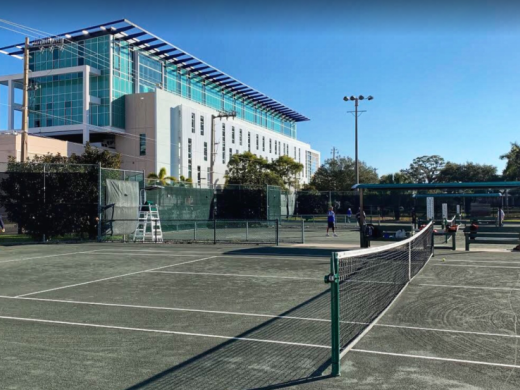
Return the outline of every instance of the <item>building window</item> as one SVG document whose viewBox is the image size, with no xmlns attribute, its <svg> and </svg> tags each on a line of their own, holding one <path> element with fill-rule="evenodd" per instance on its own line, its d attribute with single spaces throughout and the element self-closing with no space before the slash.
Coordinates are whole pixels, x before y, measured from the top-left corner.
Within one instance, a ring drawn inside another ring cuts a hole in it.
<svg viewBox="0 0 520 390">
<path fill-rule="evenodd" d="M 232 134 L 231 132 L 232 137 L 231 141 L 233 145 L 235 142 L 235 128 L 233 125 L 232 130 Z"/>
<path fill-rule="evenodd" d="M 297 157 L 297 154 L 296 149 L 298 148 L 294 147 L 294 159 L 298 158 Z"/>
<path fill-rule="evenodd" d="M 240 129 L 239 132 L 239 145 L 242 146 L 242 129 Z"/>
<path fill-rule="evenodd" d="M 222 124 L 222 161 L 225 165 L 226 161 L 226 151 L 225 134 L 225 124 Z"/>
<path fill-rule="evenodd" d="M 249 131 L 248 133 L 248 150 L 250 153 L 251 149 L 251 135 Z"/>
<path fill-rule="evenodd" d="M 200 134 L 203 135 L 204 135 L 204 118 L 202 115 L 200 118 Z"/>
<path fill-rule="evenodd" d="M 35 127 L 41 127 L 41 121 L 39 120 L 35 120 Z"/>
<path fill-rule="evenodd" d="M 265 137 L 262 137 L 262 151 L 266 152 L 265 151 Z"/>
<path fill-rule="evenodd" d="M 279 140 L 278 145 L 279 155 L 282 155 L 282 145 L 280 141 Z"/>
<path fill-rule="evenodd" d="M 229 148 L 229 157 L 230 161 L 233 155 L 232 148 Z"/>
<path fill-rule="evenodd" d="M 301 162 L 301 150 L 302 149 L 298 148 L 298 162 Z"/>
<path fill-rule="evenodd" d="M 196 120 L 196 116 L 193 112 L 191 115 L 191 125 L 192 133 L 195 133 L 195 129 L 196 125 L 195 124 Z"/>
<path fill-rule="evenodd" d="M 139 138 L 140 152 L 140 156 L 145 156 L 146 154 L 146 134 L 140 134 Z"/>
<path fill-rule="evenodd" d="M 204 142 L 204 161 L 207 161 L 208 153 L 207 142 Z"/>
<path fill-rule="evenodd" d="M 272 153 L 272 141 L 273 140 L 269 139 L 269 153 Z"/>
<path fill-rule="evenodd" d="M 46 126 L 49 127 L 53 126 L 53 120 L 51 119 L 47 119 L 46 122 Z"/>
<path fill-rule="evenodd" d="M 256 138 L 256 150 L 259 150 L 259 136 L 257 133 Z"/>
<path fill-rule="evenodd" d="M 201 181 L 201 167 L 199 166 L 197 166 L 197 182 L 199 185 L 200 187 Z"/>
<path fill-rule="evenodd" d="M 192 140 L 190 137 L 188 140 L 188 178 L 192 178 Z"/>
<path fill-rule="evenodd" d="M 236 154 L 239 154 L 239 150 L 237 148 L 236 150 Z"/>
<path fill-rule="evenodd" d="M 274 146 L 275 146 L 274 151 L 275 155 L 279 154 L 278 153 L 278 149 L 277 144 L 278 144 L 276 140 L 275 139 Z"/>
</svg>

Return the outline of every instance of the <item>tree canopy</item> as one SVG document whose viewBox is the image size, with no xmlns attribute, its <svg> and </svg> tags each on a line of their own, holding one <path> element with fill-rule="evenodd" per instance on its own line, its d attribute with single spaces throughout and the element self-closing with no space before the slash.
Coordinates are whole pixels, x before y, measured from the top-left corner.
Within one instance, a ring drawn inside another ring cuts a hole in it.
<svg viewBox="0 0 520 390">
<path fill-rule="evenodd" d="M 483 164 L 477 164 L 469 162 L 463 164 L 459 164 L 451 162 L 447 162 L 444 167 L 439 173 L 436 180 L 441 183 L 458 182 L 483 182 L 498 181 L 499 177 L 497 174 L 497 168 L 491 165 Z"/>
<path fill-rule="evenodd" d="M 226 185 L 233 184 L 249 185 L 253 186 L 276 185 L 283 187 L 284 183 L 281 177 L 276 173 L 270 170 L 271 166 L 267 160 L 250 152 L 243 152 L 245 153 L 233 155 L 228 163 L 228 173 L 226 176 Z"/>
<path fill-rule="evenodd" d="M 167 185 L 169 181 L 170 182 L 177 182 L 176 178 L 172 176 L 167 176 L 167 173 L 166 168 L 162 167 L 159 171 L 159 173 L 151 173 L 147 175 L 147 179 L 151 179 L 161 183 L 163 185 Z"/>
<path fill-rule="evenodd" d="M 499 157 L 499 158 L 507 160 L 506 166 L 503 172 L 504 179 L 514 181 L 520 181 L 520 145 L 517 142 L 511 143 L 511 147 L 510 151 Z"/>
<path fill-rule="evenodd" d="M 410 165 L 408 169 L 402 170 L 401 173 L 405 174 L 411 178 L 412 182 L 417 183 L 433 183 L 437 182 L 438 176 L 440 172 L 444 168 L 445 160 L 441 156 L 437 155 L 432 155 L 430 156 L 421 156 L 414 159 Z"/>
<path fill-rule="evenodd" d="M 32 158 L 30 162 L 37 163 L 69 164 L 92 164 L 97 165 L 100 163 L 103 168 L 121 169 L 121 155 L 118 153 L 100 149 L 93 147 L 87 142 L 84 152 L 81 155 L 73 154 L 69 157 L 63 156 L 59 153 L 55 155 L 48 153 L 50 154 L 39 156 L 37 155 Z"/>
<path fill-rule="evenodd" d="M 351 191 L 352 186 L 356 183 L 355 161 L 349 157 L 341 157 L 334 159 L 327 159 L 318 169 L 312 178 L 310 182 L 309 188 L 321 191 Z M 360 183 L 378 183 L 379 179 L 376 169 L 367 165 L 364 161 L 359 161 Z"/>
</svg>

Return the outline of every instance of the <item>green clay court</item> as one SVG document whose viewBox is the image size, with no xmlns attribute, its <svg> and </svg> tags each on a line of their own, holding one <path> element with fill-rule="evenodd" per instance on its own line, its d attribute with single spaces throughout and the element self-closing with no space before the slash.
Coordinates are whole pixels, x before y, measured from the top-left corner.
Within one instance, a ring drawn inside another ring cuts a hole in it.
<svg viewBox="0 0 520 390">
<path fill-rule="evenodd" d="M 322 279 L 329 273 L 331 247 L 335 244 L 329 240 L 327 248 L 298 246 L 160 245 L 97 244 L 2 247 L 0 263 L 0 322 L 2 361 L 0 372 L 3 388 L 10 389 L 307 389 L 517 389 L 520 385 L 518 318 L 520 311 L 520 259 L 518 254 L 504 251 L 458 251 L 438 250 L 385 313 L 341 360 L 341 377 L 331 377 L 331 329 L 330 288 Z"/>
</svg>

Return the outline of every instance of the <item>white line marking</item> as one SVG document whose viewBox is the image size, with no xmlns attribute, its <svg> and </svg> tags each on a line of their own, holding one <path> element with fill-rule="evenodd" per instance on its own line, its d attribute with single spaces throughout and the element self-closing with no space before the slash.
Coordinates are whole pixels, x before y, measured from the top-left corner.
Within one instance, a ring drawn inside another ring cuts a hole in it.
<svg viewBox="0 0 520 390">
<path fill-rule="evenodd" d="M 0 299 L 21 300 L 56 303 L 61 303 L 85 305 L 96 306 L 154 310 L 188 312 L 208 314 L 216 314 L 255 317 L 277 319 L 300 320 L 304 321 L 323 322 L 330 323 L 330 320 L 324 319 L 300 317 L 250 313 L 219 311 L 196 309 L 176 308 L 138 305 L 118 304 L 91 302 L 67 300 L 52 299 L 24 297 L 0 296 Z M 503 333 L 492 333 L 468 331 L 445 329 L 420 327 L 383 324 L 377 323 L 374 327 L 384 327 L 402 329 L 443 332 L 487 336 L 513 338 L 520 338 L 520 335 L 507 334 Z M 342 321 L 340 323 L 346 323 L 364 325 L 369 325 L 369 323 Z"/>
<path fill-rule="evenodd" d="M 286 279 L 301 280 L 308 280 L 317 281 L 320 280 L 316 278 L 298 277 L 280 276 L 258 275 L 236 274 L 223 274 L 215 273 L 193 272 L 169 271 L 148 271 L 146 272 L 153 273 L 178 274 L 198 275 L 213 276 L 241 277 L 262 278 Z"/>
<path fill-rule="evenodd" d="M 192 263 L 196 262 L 210 259 L 216 256 L 212 256 L 210 257 L 204 258 L 185 262 L 154 268 L 141 271 L 138 271 L 121 275 L 114 276 L 86 282 L 70 285 L 50 289 L 19 295 L 16 297 L 23 297 L 53 291 L 89 284 L 123 277 L 147 272 L 185 264 Z"/>
<path fill-rule="evenodd" d="M 377 317 L 373 322 L 369 325 L 342 351 L 340 355 L 340 359 L 348 353 L 373 327 L 377 325 L 379 321 L 384 315 L 393 305 L 410 284 L 412 280 L 420 274 L 426 267 L 426 266 L 433 256 L 433 252 L 428 259 L 418 273 L 411 278 L 410 280 L 390 303 Z"/>
<path fill-rule="evenodd" d="M 312 256 L 297 257 L 279 256 L 259 256 L 237 255 L 215 255 L 215 257 L 222 258 L 235 258 L 235 260 L 254 259 L 276 260 L 277 261 L 283 260 L 298 261 L 310 261 L 314 262 L 319 261 L 323 262 L 323 264 L 329 264 L 331 260 L 324 257 L 316 257 L 316 259 L 311 259 Z M 182 256 L 191 257 L 198 257 L 207 253 L 193 254 L 171 254 L 171 252 L 166 252 L 148 253 L 144 252 L 139 255 L 146 256 L 161 256 L 165 257 L 172 256 L 184 257 Z M 119 255 L 132 254 L 139 253 L 139 251 L 127 252 L 128 251 L 114 252 L 108 252 L 103 250 L 99 250 L 99 253 L 94 253 L 97 255 Z"/>
<path fill-rule="evenodd" d="M 86 251 L 67 253 L 51 255 L 41 256 L 26 258 L 8 260 L 4 261 L 0 261 L 0 264 L 12 262 L 22 261 L 29 260 L 40 259 L 56 257 L 63 256 L 69 256 L 73 255 L 90 253 L 91 255 L 94 251 L 95 252 L 99 250 L 94 250 L 90 251 Z"/>
<path fill-rule="evenodd" d="M 285 260 L 308 261 L 313 261 L 315 262 L 320 260 L 325 262 L 330 263 L 330 259 L 325 256 L 308 256 L 308 255 L 300 257 L 296 256 L 289 256 L 277 255 L 275 254 L 271 256 L 265 255 L 267 256 L 261 256 L 253 255 L 253 256 L 245 254 L 245 255 L 238 254 L 236 255 L 220 255 L 217 257 L 234 258 L 258 259 L 275 260 Z M 315 257 L 315 259 L 312 258 Z"/>
<path fill-rule="evenodd" d="M 199 257 L 202 255 L 188 255 L 174 254 L 168 253 L 164 252 L 166 253 L 157 254 L 145 253 L 139 255 L 142 256 L 151 256 L 170 257 Z M 128 255 L 135 255 L 138 253 L 134 252 L 96 252 L 98 253 L 93 253 L 93 255 L 121 255 L 119 256 Z"/>
<path fill-rule="evenodd" d="M 497 333 L 476 332 L 472 331 L 452 330 L 448 329 L 430 328 L 419 327 L 409 326 L 405 326 L 385 324 L 378 324 L 375 326 L 381 327 L 396 328 L 400 329 L 419 330 L 440 332 L 451 333 L 456 333 L 473 335 L 488 336 L 498 337 L 515 338 L 520 338 L 520 335 L 513 334 Z"/>
<path fill-rule="evenodd" d="M 441 287 L 456 288 L 477 289 L 497 290 L 512 291 L 520 291 L 520 288 L 512 288 L 498 287 L 476 286 L 453 285 L 449 285 L 427 284 L 413 284 L 413 286 L 422 286 Z"/>
<path fill-rule="evenodd" d="M 370 350 L 358 349 L 352 349 L 353 352 L 357 352 L 373 354 L 382 355 L 420 359 L 451 362 L 467 364 L 472 364 L 489 366 L 511 368 L 520 368 L 520 366 L 516 365 L 497 363 L 486 362 L 478 361 L 447 358 L 433 357 L 417 355 L 397 353 L 383 352 Z"/>
<path fill-rule="evenodd" d="M 480 268 L 495 268 L 514 269 L 520 269 L 520 267 L 497 266 L 486 266 L 474 265 L 470 265 L 462 264 L 464 265 L 456 264 L 432 264 L 432 266 L 438 266 L 449 267 L 449 266 L 453 267 Z"/>
<path fill-rule="evenodd" d="M 446 261 L 450 263 L 455 262 L 461 262 L 480 263 L 488 263 L 507 264 L 520 264 L 520 261 L 513 261 L 515 260 L 509 261 L 487 260 L 458 260 L 450 259 Z M 439 262 L 443 262 L 440 260 L 436 261 Z"/>
<path fill-rule="evenodd" d="M 190 336 L 199 337 L 214 338 L 230 340 L 236 340 L 256 342 L 297 346 L 330 349 L 330 346 L 290 342 L 270 340 L 249 338 L 214 335 L 174 331 L 139 328 L 124 327 L 85 323 L 80 323 L 61 321 L 26 318 L 4 316 L 0 316 L 0 319 L 21 321 L 42 323 L 66 325 L 99 328 L 119 330 L 137 331 L 141 332 L 156 333 Z"/>
<path fill-rule="evenodd" d="M 197 309 L 174 308 L 168 307 L 161 307 L 137 305 L 103 303 L 79 301 L 68 300 L 50 299 L 40 298 L 24 297 L 0 296 L 0 299 L 25 300 L 32 301 L 49 302 L 62 303 L 77 304 L 97 306 L 131 308 L 142 309 L 157 310 L 172 311 L 189 312 L 213 314 L 235 315 L 240 316 L 246 316 L 267 318 L 286 319 L 300 320 L 320 322 L 330 322 L 330 319 L 323 319 L 287 316 L 272 315 L 266 314 L 247 313 L 237 312 L 217 311 Z"/>
</svg>

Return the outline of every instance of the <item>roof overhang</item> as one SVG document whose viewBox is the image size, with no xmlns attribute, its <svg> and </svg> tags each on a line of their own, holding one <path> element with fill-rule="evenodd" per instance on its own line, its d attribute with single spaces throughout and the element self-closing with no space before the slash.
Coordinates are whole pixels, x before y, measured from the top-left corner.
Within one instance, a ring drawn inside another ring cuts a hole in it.
<svg viewBox="0 0 520 390">
<path fill-rule="evenodd" d="M 354 189 L 364 189 L 376 191 L 389 190 L 389 191 L 408 190 L 418 190 L 416 191 L 425 190 L 457 190 L 486 189 L 501 189 L 520 188 L 520 182 L 516 181 L 511 181 L 507 182 L 479 182 L 457 183 L 425 183 L 419 184 L 415 183 L 407 184 L 357 184 L 351 187 Z"/>
</svg>

